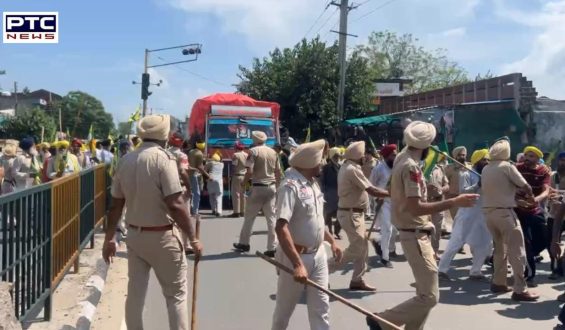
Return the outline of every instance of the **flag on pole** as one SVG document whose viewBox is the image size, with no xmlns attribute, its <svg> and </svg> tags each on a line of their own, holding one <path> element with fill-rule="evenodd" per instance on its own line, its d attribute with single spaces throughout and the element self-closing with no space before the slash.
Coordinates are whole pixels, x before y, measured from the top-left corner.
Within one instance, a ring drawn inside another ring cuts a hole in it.
<svg viewBox="0 0 565 330">
<path fill-rule="evenodd" d="M 138 104 L 138 107 L 136 111 L 131 115 L 128 121 L 131 123 L 134 122 L 139 121 L 141 114 L 141 108 Z"/>
<path fill-rule="evenodd" d="M 67 126 L 66 133 L 66 137 L 68 141 L 69 139 L 70 141 L 71 137 L 68 127 Z"/>
<path fill-rule="evenodd" d="M 89 130 L 87 140 L 89 141 L 93 139 L 93 124 L 91 124 L 89 128 Z"/>
<path fill-rule="evenodd" d="M 307 131 L 307 134 L 304 142 L 307 143 L 309 143 L 311 138 L 311 129 L 309 124 Z"/>
<path fill-rule="evenodd" d="M 375 145 L 374 142 L 371 137 L 371 136 L 368 135 L 369 140 L 371 148 L 372 148 L 376 153 L 377 149 Z"/>
<path fill-rule="evenodd" d="M 438 152 L 438 148 L 435 146 L 433 146 L 428 149 L 428 154 L 425 160 L 424 161 L 424 170 L 423 168 L 424 175 L 426 179 L 429 179 L 433 169 L 437 163 L 438 162 L 440 153 Z"/>
</svg>

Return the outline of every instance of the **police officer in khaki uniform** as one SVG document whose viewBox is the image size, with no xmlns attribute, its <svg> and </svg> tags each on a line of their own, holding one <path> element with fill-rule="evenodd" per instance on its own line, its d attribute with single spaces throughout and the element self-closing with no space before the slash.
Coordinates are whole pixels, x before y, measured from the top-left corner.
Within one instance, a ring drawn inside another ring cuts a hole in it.
<svg viewBox="0 0 565 330">
<path fill-rule="evenodd" d="M 450 184 L 449 189 L 446 195 L 447 198 L 451 198 L 455 197 L 460 194 L 459 187 L 459 179 L 464 168 L 460 165 L 456 163 L 453 163 L 446 166 L 445 171 L 446 176 Z M 467 150 L 465 146 L 459 146 L 454 148 L 452 152 L 452 157 L 461 163 L 466 165 Z M 452 219 L 456 219 L 455 218 L 458 208 L 454 207 L 449 210 Z"/>
<path fill-rule="evenodd" d="M 237 141 L 235 145 L 235 152 L 232 158 L 232 165 L 231 188 L 232 201 L 233 209 L 233 213 L 228 217 L 236 218 L 240 217 L 244 214 L 245 206 L 244 182 L 244 178 L 246 173 L 246 163 L 248 155 L 244 151 L 244 146 L 241 142 Z"/>
<path fill-rule="evenodd" d="M 438 275 L 437 266 L 431 242 L 431 238 L 434 228 L 429 215 L 446 210 L 451 207 L 469 207 L 475 203 L 479 195 L 471 194 L 462 194 L 455 198 L 431 203 L 427 202 L 426 189 L 426 183 L 419 165 L 420 161 L 426 158 L 427 151 L 436 135 L 435 127 L 431 124 L 418 121 L 414 121 L 407 126 L 404 132 L 404 140 L 406 147 L 397 155 L 394 165 L 391 178 L 391 198 L 393 223 L 399 231 L 401 244 L 406 257 L 415 278 L 416 296 L 405 302 L 378 315 L 399 326 L 405 325 L 406 330 L 423 329 L 424 325 L 429 313 L 439 300 Z M 371 330 L 380 329 L 388 329 L 385 324 L 380 324 L 371 318 L 367 318 L 367 323 Z"/>
<path fill-rule="evenodd" d="M 504 293 L 512 291 L 507 285 L 507 264 L 509 260 L 513 271 L 514 279 L 512 299 L 518 301 L 533 301 L 538 299 L 539 295 L 528 291 L 524 275 L 524 270 L 526 266 L 525 243 L 520 223 L 513 209 L 517 206 L 515 198 L 517 190 L 523 190 L 533 203 L 532 189 L 514 165 L 509 162 L 510 156 L 510 144 L 508 138 L 502 138 L 495 142 L 489 150 L 490 160 L 489 164 L 485 166 L 482 172 L 481 184 L 483 195 L 483 212 L 485 216 L 488 228 L 492 235 L 494 244 L 494 272 L 491 287 L 492 293 Z"/>
<path fill-rule="evenodd" d="M 274 257 L 277 244 L 275 234 L 275 206 L 276 188 L 278 182 L 279 164 L 276 152 L 271 148 L 265 145 L 268 136 L 263 131 L 253 131 L 252 136 L 255 147 L 251 148 L 246 163 L 247 171 L 242 186 L 251 179 L 252 181 L 252 190 L 247 202 L 244 218 L 244 222 L 241 230 L 239 242 L 233 244 L 235 249 L 242 252 L 246 252 L 250 250 L 250 245 L 249 245 L 253 224 L 258 213 L 261 209 L 266 218 L 268 229 L 268 238 L 266 256 Z"/>
<path fill-rule="evenodd" d="M 431 172 L 429 179 L 427 183 L 428 199 L 429 202 L 437 202 L 443 200 L 445 194 L 449 191 L 450 187 L 445 171 L 444 167 L 440 164 L 441 160 L 434 167 Z M 441 239 L 442 227 L 444 219 L 444 212 L 439 212 L 431 215 L 431 220 L 435 228 L 434 234 L 432 238 L 432 246 L 435 253 L 436 259 L 439 259 L 438 254 L 440 239 Z M 440 157 L 446 157 L 442 155 Z"/>
<path fill-rule="evenodd" d="M 359 141 L 349 145 L 345 152 L 344 157 L 347 161 L 342 165 L 338 173 L 338 194 L 339 200 L 338 205 L 337 218 L 342 228 L 346 232 L 350 244 L 344 253 L 344 256 L 340 263 L 331 264 L 330 267 L 333 271 L 345 264 L 351 262 L 355 263 L 351 282 L 350 283 L 350 290 L 373 291 L 377 289 L 366 284 L 362 278 L 366 270 L 366 266 L 368 255 L 368 243 L 366 239 L 365 220 L 365 215 L 369 202 L 369 195 L 376 197 L 385 197 L 389 196 L 387 191 L 374 187 L 363 173 L 362 168 L 365 151 L 365 141 Z"/>
<path fill-rule="evenodd" d="M 127 206 L 126 221 L 129 228 L 127 241 L 128 261 L 128 291 L 125 317 L 127 329 L 143 329 L 142 316 L 150 269 L 154 270 L 160 283 L 167 305 L 170 329 L 189 329 L 187 298 L 187 264 L 179 234 L 173 222 L 188 235 L 192 247 L 197 255 L 201 254 L 202 248 L 193 231 L 188 209 L 183 197 L 175 157 L 164 149 L 168 138 L 170 127 L 170 117 L 166 115 L 151 115 L 140 120 L 138 124 L 138 134 L 144 141 L 141 146 L 121 159 L 112 182 L 112 204 L 109 214 L 109 224 L 106 231 L 103 253 L 104 260 L 109 264 L 116 252 L 116 244 L 114 234 L 124 206 Z"/>
<path fill-rule="evenodd" d="M 334 257 L 339 260 L 342 254 L 340 249 L 336 244 L 331 234 L 325 228 L 323 213 L 324 202 L 322 193 L 315 179 L 320 173 L 320 166 L 323 156 L 325 141 L 320 140 L 300 145 L 290 159 L 289 163 L 292 167 L 286 171 L 285 178 L 277 191 L 276 232 L 281 248 L 277 250 L 276 257 L 279 262 L 294 270 L 294 276 L 285 272 L 279 273 L 276 299 L 276 304 L 273 320 L 272 330 L 285 330 L 296 305 L 305 290 L 310 324 L 310 329 L 321 330 L 326 330 L 330 329 L 329 314 L 329 299 L 328 295 L 310 286 L 303 286 L 307 277 L 323 287 L 328 287 L 328 269 L 326 252 L 322 242 L 326 241 L 330 243 Z"/>
</svg>

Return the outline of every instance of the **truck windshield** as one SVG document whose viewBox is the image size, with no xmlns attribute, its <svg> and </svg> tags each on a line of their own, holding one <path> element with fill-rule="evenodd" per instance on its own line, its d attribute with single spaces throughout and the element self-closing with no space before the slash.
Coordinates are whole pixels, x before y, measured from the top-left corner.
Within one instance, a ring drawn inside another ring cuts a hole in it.
<svg viewBox="0 0 565 330">
<path fill-rule="evenodd" d="M 268 136 L 267 145 L 273 146 L 276 142 L 274 121 L 270 119 L 259 119 L 247 120 L 233 118 L 235 119 L 210 119 L 208 130 L 208 144 L 212 145 L 230 147 L 238 140 L 247 145 L 252 145 L 251 132 L 254 131 L 262 131 Z"/>
</svg>

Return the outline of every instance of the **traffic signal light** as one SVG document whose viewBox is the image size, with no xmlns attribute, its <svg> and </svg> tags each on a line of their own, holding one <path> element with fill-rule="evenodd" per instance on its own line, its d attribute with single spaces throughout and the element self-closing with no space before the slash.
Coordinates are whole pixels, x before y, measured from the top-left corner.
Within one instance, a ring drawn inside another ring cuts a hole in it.
<svg viewBox="0 0 565 330">
<path fill-rule="evenodd" d="M 150 95 L 152 94 L 149 90 L 150 80 L 150 76 L 148 73 L 144 73 L 142 74 L 141 93 L 141 97 L 143 100 L 147 100 Z"/>
</svg>

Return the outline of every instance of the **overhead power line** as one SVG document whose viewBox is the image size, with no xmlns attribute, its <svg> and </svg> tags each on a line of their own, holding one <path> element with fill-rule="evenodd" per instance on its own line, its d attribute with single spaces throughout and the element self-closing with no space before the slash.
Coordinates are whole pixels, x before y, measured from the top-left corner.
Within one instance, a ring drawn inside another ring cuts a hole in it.
<svg viewBox="0 0 565 330">
<path fill-rule="evenodd" d="M 398 0 L 390 0 L 373 9 L 363 15 L 358 17 L 352 21 L 352 23 L 356 22 L 374 13 L 380 9 Z"/>
<path fill-rule="evenodd" d="M 339 8 L 336 8 L 335 10 L 326 20 L 320 27 L 316 32 L 315 35 L 318 35 L 319 33 L 323 28 L 339 10 Z"/>
<path fill-rule="evenodd" d="M 177 64 L 176 67 L 182 71 L 186 72 L 197 77 L 202 79 L 213 83 L 221 86 L 228 87 L 234 87 L 230 85 L 207 77 L 205 76 L 189 70 Z M 157 56 L 158 59 L 164 62 L 167 62 L 167 60 L 159 56 Z"/>
<path fill-rule="evenodd" d="M 328 1 L 320 15 L 319 15 L 310 27 L 305 34 L 303 38 L 306 38 L 309 33 L 311 32 L 314 27 L 319 21 L 326 12 L 330 6 L 330 2 Z"/>
</svg>

